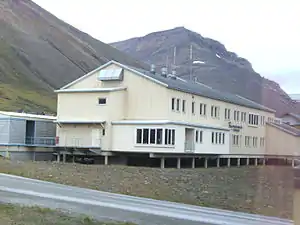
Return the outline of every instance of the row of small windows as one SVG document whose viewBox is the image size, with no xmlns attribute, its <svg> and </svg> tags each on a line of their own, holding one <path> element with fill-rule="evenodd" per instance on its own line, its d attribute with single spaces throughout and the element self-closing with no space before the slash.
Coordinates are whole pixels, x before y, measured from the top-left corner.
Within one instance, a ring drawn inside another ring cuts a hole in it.
<svg viewBox="0 0 300 225">
<path fill-rule="evenodd" d="M 175 129 L 149 128 L 142 128 L 136 130 L 136 144 L 142 144 L 149 145 L 147 144 L 156 145 L 175 145 Z"/>
<path fill-rule="evenodd" d="M 258 147 L 258 141 L 258 137 L 245 136 L 245 143 L 244 143 L 246 147 L 256 147 L 254 148 Z M 242 144 L 242 136 L 240 135 L 234 135 L 233 133 L 232 138 L 232 145 L 237 146 L 241 146 Z M 261 137 L 259 140 L 260 140 L 260 147 L 264 147 L 265 145 L 265 138 Z"/>
<path fill-rule="evenodd" d="M 219 132 L 212 132 L 211 140 L 212 144 L 225 144 L 225 133 Z"/>
<path fill-rule="evenodd" d="M 259 116 L 258 114 L 250 113 L 248 115 L 248 122 L 247 120 L 247 112 L 237 111 L 239 110 L 234 110 L 233 113 L 233 120 L 239 122 L 247 122 L 251 125 L 256 126 L 260 125 L 264 126 L 266 121 L 265 120 L 265 116 Z M 181 111 L 185 113 L 186 111 L 186 100 L 182 100 L 177 98 L 172 98 L 172 107 L 171 105 L 172 110 L 177 111 Z M 210 110 L 212 119 L 213 118 L 220 118 L 220 107 L 212 105 Z M 203 103 L 200 103 L 199 112 L 200 116 L 206 116 L 207 114 L 207 105 Z M 231 120 L 231 109 L 227 108 L 225 108 L 224 112 L 224 116 L 225 120 Z M 191 109 L 192 114 L 196 114 L 196 102 L 192 100 L 192 104 Z M 278 122 L 272 118 L 268 118 L 268 121 L 274 121 Z"/>
</svg>

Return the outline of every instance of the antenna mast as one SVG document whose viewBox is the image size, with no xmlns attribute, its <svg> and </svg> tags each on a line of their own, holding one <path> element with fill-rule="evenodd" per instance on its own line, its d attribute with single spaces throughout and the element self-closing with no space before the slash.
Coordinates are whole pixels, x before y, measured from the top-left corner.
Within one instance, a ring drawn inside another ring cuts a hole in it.
<svg viewBox="0 0 300 225">
<path fill-rule="evenodd" d="M 193 60 L 192 62 L 193 57 L 192 46 L 192 42 L 190 45 L 190 79 L 192 82 L 192 70 Z"/>
</svg>

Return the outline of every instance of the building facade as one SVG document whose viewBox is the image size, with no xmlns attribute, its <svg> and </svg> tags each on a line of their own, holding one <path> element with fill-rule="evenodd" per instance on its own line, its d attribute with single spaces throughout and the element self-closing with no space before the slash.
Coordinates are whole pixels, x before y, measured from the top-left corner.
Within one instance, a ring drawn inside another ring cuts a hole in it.
<svg viewBox="0 0 300 225">
<path fill-rule="evenodd" d="M 13 159 L 21 160 L 25 159 L 44 160 L 48 160 L 52 159 L 52 155 L 54 150 L 55 144 L 56 128 L 56 124 L 54 123 L 55 117 L 50 116 L 30 114 L 24 113 L 8 112 L 0 111 L 0 155 Z"/>
<path fill-rule="evenodd" d="M 267 129 L 267 123 L 281 123 L 275 116 L 275 111 L 237 95 L 221 92 L 198 82 L 190 82 L 163 71 L 158 73 L 153 70 L 146 71 L 111 61 L 56 91 L 58 96 L 57 115 L 57 135 L 59 139 L 58 147 L 64 148 L 113 153 L 146 153 L 152 156 L 172 155 L 172 154 L 205 156 L 210 155 L 221 157 L 262 157 L 278 153 L 266 149 Z"/>
</svg>

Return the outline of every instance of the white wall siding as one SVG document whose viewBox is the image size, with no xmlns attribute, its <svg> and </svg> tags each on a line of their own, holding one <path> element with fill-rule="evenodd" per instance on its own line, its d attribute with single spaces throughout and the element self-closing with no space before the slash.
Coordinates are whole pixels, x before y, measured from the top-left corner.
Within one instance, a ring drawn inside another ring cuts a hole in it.
<svg viewBox="0 0 300 225">
<path fill-rule="evenodd" d="M 180 153 L 215 154 L 229 154 L 229 132 L 225 131 L 221 131 L 212 129 L 202 129 L 187 127 L 179 125 L 113 125 L 112 132 L 112 151 L 129 152 L 162 153 Z M 137 129 L 144 129 L 142 128 L 157 129 L 175 129 L 175 145 L 164 145 L 164 140 L 162 145 L 150 144 L 137 144 L 136 141 Z M 193 133 L 196 130 L 203 130 L 203 139 L 202 143 L 195 143 L 195 136 L 192 138 L 188 136 L 186 140 L 186 129 L 191 129 Z M 212 131 L 224 134 L 225 137 L 224 144 L 213 144 L 211 139 Z M 193 143 L 194 149 L 186 149 L 186 141 Z"/>
<path fill-rule="evenodd" d="M 199 135 L 201 130 L 203 133 L 202 132 L 203 137 L 202 138 L 202 142 L 199 142 L 201 141 L 195 143 L 195 153 L 202 154 L 229 154 L 230 152 L 230 143 L 229 132 L 227 131 L 222 131 L 211 129 L 198 129 L 196 128 L 199 132 Z M 223 133 L 224 135 L 224 145 L 223 142 L 221 144 L 217 143 L 212 143 L 212 133 L 213 131 L 215 135 L 217 133 L 219 136 L 219 132 L 222 136 L 222 140 L 223 138 Z"/>
</svg>

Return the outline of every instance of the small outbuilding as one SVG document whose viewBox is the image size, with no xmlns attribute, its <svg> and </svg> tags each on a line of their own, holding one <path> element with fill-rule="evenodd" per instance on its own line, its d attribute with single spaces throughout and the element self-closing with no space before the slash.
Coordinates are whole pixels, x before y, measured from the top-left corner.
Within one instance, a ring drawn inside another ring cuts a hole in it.
<svg viewBox="0 0 300 225">
<path fill-rule="evenodd" d="M 55 116 L 42 115 L 23 113 L 0 111 L 0 155 L 11 159 L 20 160 L 48 160 L 52 159 L 53 154 L 56 141 L 55 137 L 56 135 L 56 125 L 54 122 L 56 118 Z"/>
</svg>

